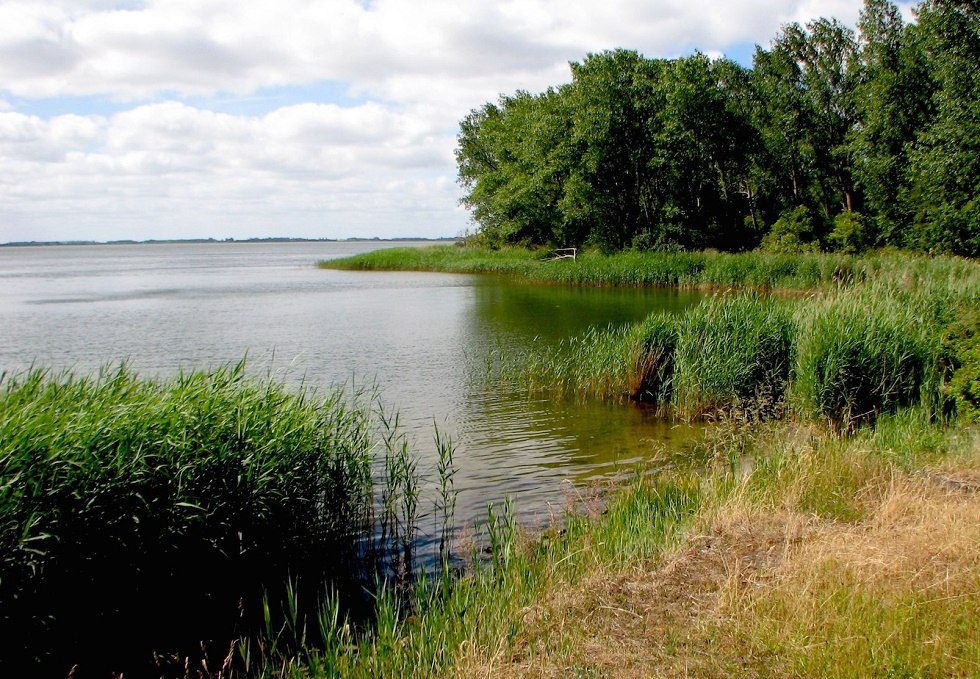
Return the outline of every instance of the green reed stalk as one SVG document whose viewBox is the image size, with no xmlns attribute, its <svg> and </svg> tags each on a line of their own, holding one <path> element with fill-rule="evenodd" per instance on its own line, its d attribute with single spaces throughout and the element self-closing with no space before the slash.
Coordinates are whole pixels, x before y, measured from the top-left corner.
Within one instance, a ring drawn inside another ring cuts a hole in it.
<svg viewBox="0 0 980 679">
<path fill-rule="evenodd" d="M 676 354 L 675 406 L 682 414 L 693 415 L 734 408 L 763 417 L 775 412 L 783 401 L 789 375 L 791 343 L 793 331 L 790 316 L 781 302 L 752 295 L 710 298 L 684 315 L 679 327 Z"/>
<path fill-rule="evenodd" d="M 262 582 L 275 587 L 291 573 L 299 582 L 344 581 L 363 570 L 359 545 L 370 528 L 372 438 L 367 411 L 338 391 L 319 396 L 311 392 L 292 393 L 276 383 L 248 378 L 243 364 L 208 372 L 185 373 L 165 382 L 140 379 L 124 366 L 91 376 L 53 375 L 41 370 L 3 377 L 0 381 L 0 634 L 24 655 L 0 661 L 66 669 L 73 661 L 119 653 L 120 662 L 146 652 L 148 638 L 166 649 L 195 644 L 214 633 L 216 621 L 225 620 L 228 638 L 239 633 L 239 600 L 244 601 L 244 624 L 257 621 Z M 85 628 L 107 640 L 106 648 L 81 646 L 76 630 Z"/>
</svg>

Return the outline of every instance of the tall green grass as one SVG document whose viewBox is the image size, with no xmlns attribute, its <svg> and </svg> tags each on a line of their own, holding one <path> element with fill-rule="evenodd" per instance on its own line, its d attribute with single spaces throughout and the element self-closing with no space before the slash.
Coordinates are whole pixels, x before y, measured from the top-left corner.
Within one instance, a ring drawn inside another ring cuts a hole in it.
<svg viewBox="0 0 980 679">
<path fill-rule="evenodd" d="M 151 649 L 194 654 L 201 639 L 229 640 L 254 629 L 261 617 L 263 587 L 276 592 L 288 576 L 313 595 L 306 600 L 312 608 L 324 582 L 331 582 L 354 618 L 365 601 L 363 587 L 374 571 L 364 560 L 376 519 L 371 469 L 376 443 L 369 410 L 342 392 L 289 391 L 274 381 L 249 378 L 242 364 L 207 372 L 191 372 L 166 381 L 140 379 L 124 366 L 81 377 L 38 370 L 0 377 L 0 634 L 6 650 L 0 656 L 5 675 L 33 667 L 64 677 L 74 662 L 101 674 L 124 667 L 146 667 Z M 405 484 L 398 489 L 393 515 L 406 508 Z M 403 455 L 391 464 L 405 464 Z"/>
<path fill-rule="evenodd" d="M 491 507 L 483 531 L 488 546 L 486 554 L 473 553 L 470 558 L 472 570 L 461 578 L 420 578 L 408 603 L 390 588 L 381 588 L 375 602 L 378 610 L 376 625 L 368 629 L 357 629 L 347 624 L 335 605 L 325 607 L 320 629 L 296 629 L 286 615 L 270 626 L 273 643 L 242 645 L 235 660 L 250 677 L 359 678 L 452 675 L 475 652 L 508 643 L 523 631 L 523 615 L 547 589 L 575 587 L 584 572 L 656 558 L 678 538 L 703 501 L 699 484 L 693 480 L 660 481 L 638 477 L 608 504 L 599 522 L 590 514 L 570 512 L 561 534 L 542 540 L 528 541 L 519 528 L 510 504 L 500 511 Z M 306 643 L 282 643 L 284 639 L 306 638 Z"/>
<path fill-rule="evenodd" d="M 569 285 L 658 287 L 694 287 L 699 286 L 769 288 L 802 290 L 851 286 L 873 280 L 891 280 L 914 286 L 930 280 L 952 285 L 966 283 L 975 284 L 980 277 L 977 265 L 969 260 L 951 257 L 919 257 L 897 252 L 884 251 L 858 256 L 838 254 L 776 254 L 757 251 L 743 253 L 627 251 L 609 255 L 583 250 L 576 259 L 547 260 L 547 251 L 507 248 L 495 250 L 465 246 L 433 246 L 429 247 L 380 250 L 351 257 L 319 262 L 322 268 L 368 271 L 412 270 L 460 273 L 507 275 L 530 281 Z"/>
<path fill-rule="evenodd" d="M 807 419 L 822 419 L 842 430 L 905 406 L 921 404 L 937 417 L 947 417 L 955 407 L 968 408 L 976 371 L 969 330 L 957 330 L 980 300 L 977 284 L 947 285 L 928 278 L 913 284 L 895 280 L 877 281 L 796 299 L 776 299 L 751 293 L 715 295 L 679 315 L 656 313 L 642 323 L 609 330 L 595 330 L 515 362 L 509 373 L 512 379 L 534 390 L 569 395 L 640 400 L 653 403 L 670 414 L 685 418 L 725 413 L 756 419 L 790 414 Z"/>
<path fill-rule="evenodd" d="M 749 295 L 715 297 L 699 305 L 686 314 L 679 323 L 677 347 L 675 356 L 676 370 L 674 406 L 685 414 L 710 413 L 729 408 L 764 416 L 772 413 L 782 406 L 790 371 L 792 324 L 785 305 L 772 299 Z"/>
<path fill-rule="evenodd" d="M 923 317 L 922 310 L 907 300 L 866 294 L 839 297 L 812 303 L 800 309 L 793 390 L 796 403 L 804 414 L 828 419 L 840 428 L 850 428 L 857 422 L 875 419 L 878 413 L 895 411 L 898 407 L 923 402 L 935 407 L 939 405 L 940 377 L 940 337 L 935 323 Z"/>
</svg>

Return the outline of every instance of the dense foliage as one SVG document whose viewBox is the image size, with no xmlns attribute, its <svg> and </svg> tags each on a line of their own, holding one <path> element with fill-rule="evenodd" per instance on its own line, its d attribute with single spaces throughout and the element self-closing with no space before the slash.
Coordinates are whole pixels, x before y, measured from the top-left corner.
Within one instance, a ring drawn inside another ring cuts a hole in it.
<svg viewBox="0 0 980 679">
<path fill-rule="evenodd" d="M 701 54 L 677 59 L 649 59 L 625 49 L 588 55 L 581 63 L 571 63 L 572 82 L 536 95 L 521 91 L 472 111 L 461 123 L 457 152 L 460 180 L 481 236 L 490 245 L 512 243 L 672 249 L 711 248 L 742 250 L 760 246 L 784 252 L 830 249 L 852 252 L 871 246 L 890 245 L 973 256 L 980 255 L 980 55 L 980 11 L 974 1 L 925 0 L 916 7 L 916 23 L 906 23 L 889 0 L 866 0 L 856 31 L 831 18 L 785 26 L 767 49 L 757 48 L 751 68 Z"/>
</svg>

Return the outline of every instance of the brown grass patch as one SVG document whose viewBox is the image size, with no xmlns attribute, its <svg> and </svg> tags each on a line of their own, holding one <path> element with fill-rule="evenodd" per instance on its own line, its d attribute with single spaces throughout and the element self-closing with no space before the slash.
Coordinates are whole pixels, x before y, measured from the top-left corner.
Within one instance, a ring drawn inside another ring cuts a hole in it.
<svg viewBox="0 0 980 679">
<path fill-rule="evenodd" d="M 489 653 L 468 655 L 457 674 L 469 677 L 582 677 L 877 676 L 980 676 L 980 542 L 980 470 L 960 468 L 913 475 L 893 471 L 869 481 L 875 490 L 856 500 L 866 505 L 859 521 L 840 521 L 790 509 L 759 509 L 742 499 L 719 507 L 699 535 L 691 535 L 675 553 L 657 563 L 634 564 L 621 572 L 593 571 L 578 583 L 553 586 L 543 602 L 526 610 L 510 641 Z"/>
</svg>

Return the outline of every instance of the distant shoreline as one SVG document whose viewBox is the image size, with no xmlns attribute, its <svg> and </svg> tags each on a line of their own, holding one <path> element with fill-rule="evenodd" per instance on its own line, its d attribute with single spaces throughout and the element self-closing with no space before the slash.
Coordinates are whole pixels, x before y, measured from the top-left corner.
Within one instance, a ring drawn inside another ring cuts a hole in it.
<svg viewBox="0 0 980 679">
<path fill-rule="evenodd" d="M 454 242 L 460 239 L 453 237 L 432 238 L 414 237 L 379 238 L 381 237 L 321 238 L 264 237 L 260 238 L 237 239 L 229 238 L 225 239 L 205 238 L 179 239 L 158 239 L 136 240 L 127 239 L 104 241 L 85 240 L 71 241 L 19 241 L 0 243 L 0 248 L 11 247 L 56 246 L 104 245 L 180 244 L 241 243 L 274 243 L 297 242 L 304 243 L 327 242 L 337 243 L 344 242 Z"/>
</svg>

